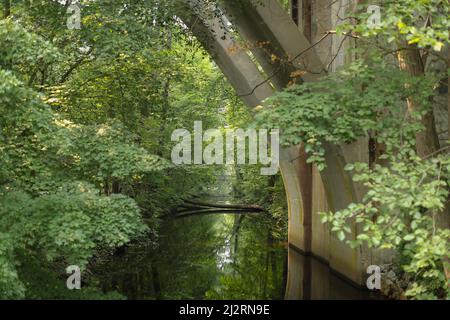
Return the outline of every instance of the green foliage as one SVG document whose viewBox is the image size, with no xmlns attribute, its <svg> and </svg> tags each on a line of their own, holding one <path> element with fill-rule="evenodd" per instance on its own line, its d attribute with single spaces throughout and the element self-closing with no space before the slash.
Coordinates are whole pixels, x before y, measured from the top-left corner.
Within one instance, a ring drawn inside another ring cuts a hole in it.
<svg viewBox="0 0 450 320">
<path fill-rule="evenodd" d="M 331 223 L 332 231 L 336 232 L 341 240 L 345 239 L 347 234 L 352 234 L 349 227 L 351 220 L 359 224 L 360 231 L 355 239 L 347 237 L 347 242 L 354 247 L 367 243 L 369 247 L 376 247 L 384 249 L 401 248 L 400 253 L 403 269 L 410 282 L 406 295 L 417 298 L 445 297 L 450 294 L 444 271 L 444 261 L 450 257 L 450 230 L 440 227 L 439 221 L 446 218 L 441 216 L 449 195 L 450 167 L 450 158 L 446 155 L 423 160 L 413 155 L 409 156 L 400 154 L 391 158 L 391 165 L 387 167 L 376 165 L 372 171 L 364 164 L 349 165 L 347 169 L 356 171 L 354 180 L 363 184 L 369 189 L 362 202 L 349 205 L 346 209 L 335 212 L 322 213 L 322 221 Z"/>
<path fill-rule="evenodd" d="M 27 252 L 19 252 L 18 258 L 21 262 L 17 269 L 22 281 L 27 284 L 26 299 L 45 299 L 96 300 L 124 300 L 124 296 L 115 291 L 110 291 L 106 293 L 102 292 L 99 288 L 97 279 L 93 279 L 89 272 L 82 272 L 82 278 L 83 282 L 81 290 L 68 290 L 64 281 L 67 275 L 61 277 L 61 271 L 68 267 L 62 261 L 52 262 L 47 262 L 40 257 L 27 254 Z"/>
<path fill-rule="evenodd" d="M 2 106 L 2 133 L 1 137 L 2 165 L 0 196 L 0 223 L 2 235 L 2 271 L 5 275 L 2 279 L 1 296 L 5 298 L 24 296 L 24 285 L 18 278 L 14 267 L 19 263 L 15 258 L 18 250 L 30 250 L 30 254 L 39 254 L 49 261 L 62 257 L 71 263 L 85 266 L 97 246 L 116 247 L 128 242 L 132 238 L 142 233 L 147 229 L 142 222 L 135 202 L 129 198 L 118 195 L 110 197 L 99 196 L 99 190 L 80 180 L 81 175 L 67 175 L 69 171 L 87 173 L 88 166 L 82 161 L 75 166 L 71 164 L 61 147 L 80 143 L 84 146 L 85 141 L 58 126 L 52 113 L 31 90 L 27 89 L 10 73 L 0 70 Z M 97 148 L 95 156 L 100 157 L 113 154 L 115 158 L 109 158 L 112 167 L 119 170 L 125 165 L 123 161 L 134 160 L 134 171 L 125 171 L 129 175 L 145 171 L 160 169 L 149 155 L 135 147 L 136 152 L 130 154 L 133 158 L 117 157 L 116 146 L 120 152 L 124 144 L 103 144 L 99 139 L 90 146 Z M 88 157 L 79 151 L 78 158 L 84 160 Z M 127 151 L 133 151 L 133 147 L 128 147 Z"/>
<path fill-rule="evenodd" d="M 2 233 L 0 235 L 0 290 L 1 298 L 3 299 L 7 298 L 12 299 L 16 299 L 24 297 L 25 292 L 25 288 L 23 284 L 19 280 L 18 274 L 16 268 L 17 263 L 14 258 L 14 243 L 9 234 Z"/>
<path fill-rule="evenodd" d="M 283 297 L 283 270 L 288 267 L 284 265 L 286 251 L 282 245 L 287 242 L 288 217 L 287 213 L 288 209 L 283 183 L 281 175 L 271 176 L 261 176 L 260 171 L 260 166 L 239 165 L 234 168 L 235 176 L 233 183 L 233 190 L 236 197 L 245 203 L 257 204 L 266 209 L 264 213 L 254 217 L 248 216 L 234 218 L 233 231 L 229 241 L 233 251 L 231 257 L 233 261 L 224 271 L 215 285 L 206 292 L 205 299 L 279 299 Z M 226 115 L 226 120 L 229 127 L 245 128 L 252 124 L 252 115 L 248 108 L 241 103 L 229 106 Z"/>
<path fill-rule="evenodd" d="M 359 5 L 358 11 L 364 13 L 355 15 L 356 21 L 351 22 L 347 21 L 339 26 L 339 30 L 344 33 L 351 32 L 366 38 L 379 37 L 385 40 L 386 43 L 395 42 L 402 44 L 404 41 L 410 44 L 415 44 L 421 48 L 434 50 L 439 52 L 445 44 L 450 42 L 449 30 L 450 22 L 448 18 L 450 14 L 450 5 L 448 1 L 444 0 L 424 0 L 420 1 L 412 0 L 384 0 L 379 3 L 381 10 L 380 20 L 374 28 L 367 22 L 370 17 L 371 13 L 366 13 L 367 9 L 367 5 Z"/>
<path fill-rule="evenodd" d="M 322 80 L 318 82 L 292 86 L 268 99 L 267 104 L 256 117 L 256 124 L 273 128 L 281 128 L 281 144 L 286 147 L 303 143 L 309 156 L 308 161 L 316 163 L 320 169 L 324 168 L 324 160 L 325 150 L 323 146 L 324 142 L 336 144 L 353 142 L 358 138 L 366 136 L 373 132 L 377 132 L 377 142 L 387 144 L 389 151 L 398 146 L 413 143 L 414 133 L 421 129 L 420 120 L 421 116 L 429 110 L 434 80 L 426 77 L 411 77 L 391 66 L 387 65 L 378 59 L 369 62 L 357 61 Z M 412 97 L 421 102 L 422 110 L 407 115 L 406 109 L 403 103 L 407 97 Z"/>
<path fill-rule="evenodd" d="M 279 299 L 284 296 L 283 287 L 283 272 L 286 267 L 285 250 L 280 244 L 284 241 L 283 237 L 275 238 L 273 233 L 278 227 L 271 223 L 272 221 L 265 216 L 259 216 L 253 219 L 251 218 L 244 218 L 241 222 L 238 233 L 231 238 L 231 242 L 234 246 L 232 253 L 232 263 L 226 267 L 218 282 L 206 293 L 205 299 L 251 299 L 257 300 L 266 299 Z M 286 210 L 283 215 L 286 216 Z"/>
<path fill-rule="evenodd" d="M 449 255 L 449 231 L 440 227 L 436 219 L 445 208 L 448 196 L 449 159 L 447 154 L 427 159 L 419 159 L 414 152 L 416 133 L 422 130 L 421 117 L 431 109 L 434 84 L 433 76 L 411 77 L 380 61 L 375 65 L 370 59 L 368 63 L 358 61 L 319 82 L 291 87 L 269 99 L 268 104 L 257 116 L 257 123 L 274 128 L 282 128 L 282 144 L 288 147 L 303 142 L 309 155 L 308 161 L 316 164 L 319 169 L 324 169 L 325 143 L 350 143 L 361 137 L 370 136 L 385 147 L 385 154 L 379 160 L 390 164 L 382 166 L 377 164 L 373 169 L 364 164 L 348 164 L 347 169 L 356 169 L 355 182 L 363 184 L 368 190 L 363 202 L 351 204 L 344 210 L 323 214 L 323 222 L 329 222 L 340 240 L 356 246 L 366 243 L 371 247 L 387 249 L 398 249 L 402 260 L 402 268 L 411 285 L 406 294 L 416 298 L 447 296 L 448 291 L 443 262 Z M 408 112 L 404 103 L 408 97 L 419 102 L 421 109 L 416 112 Z M 349 239 L 351 221 L 356 221 L 359 230 L 356 239 Z"/>
<path fill-rule="evenodd" d="M 367 4 L 359 6 L 354 17 L 339 25 L 338 32 L 357 39 L 358 48 L 355 52 L 359 59 L 315 83 L 305 83 L 300 86 L 292 86 L 270 98 L 256 118 L 256 124 L 281 129 L 282 145 L 289 146 L 303 143 L 308 154 L 308 162 L 315 163 L 320 170 L 325 169 L 326 145 L 351 143 L 362 137 L 370 137 L 375 144 L 383 148 L 384 155 L 377 155 L 374 166 L 369 168 L 367 164 L 349 163 L 347 169 L 356 171 L 353 177 L 356 183 L 364 185 L 367 192 L 361 203 L 353 203 L 341 211 L 322 213 L 323 221 L 329 223 L 339 240 L 347 242 L 354 247 L 366 244 L 370 247 L 397 250 L 399 266 L 409 286 L 405 288 L 407 296 L 413 298 L 449 298 L 448 285 L 444 270 L 450 255 L 450 234 L 445 222 L 449 191 L 449 158 L 444 149 L 421 159 L 415 153 L 417 133 L 424 129 L 421 123 L 423 116 L 431 111 L 435 103 L 437 80 L 447 76 L 434 68 L 428 68 L 426 73 L 417 77 L 401 72 L 390 55 L 402 50 L 412 50 L 420 48 L 430 56 L 431 65 L 444 58 L 438 53 L 449 41 L 449 1 L 420 1 L 402 0 L 380 2 L 381 22 L 375 27 L 367 22 L 371 14 L 366 12 Z M 420 108 L 416 110 L 407 109 L 406 100 L 415 102 Z M 357 235 L 350 227 L 355 221 L 357 226 Z"/>
<path fill-rule="evenodd" d="M 13 2 L 11 18 L 0 21 L 0 167 L 0 298 L 121 298 L 115 294 L 105 296 L 97 289 L 99 282 L 88 273 L 99 257 L 109 257 L 114 250 L 146 235 L 151 246 L 155 246 L 161 220 L 186 198 L 198 193 L 214 179 L 210 169 L 174 167 L 168 161 L 172 145 L 170 134 L 176 128 L 191 127 L 194 120 L 203 120 L 204 125 L 210 127 L 218 126 L 222 120 L 217 114 L 217 105 L 236 103 L 229 99 L 230 89 L 217 69 L 174 17 L 175 2 L 148 1 L 82 1 L 82 29 L 68 30 L 65 23 L 67 18 L 66 8 L 56 1 Z M 83 292 L 69 292 L 65 287 L 65 266 L 75 264 L 83 267 Z"/>
<path fill-rule="evenodd" d="M 11 69 L 24 76 L 25 80 L 29 80 L 30 78 L 26 76 L 31 74 L 39 65 L 51 63 L 61 58 L 61 55 L 52 44 L 36 34 L 27 32 L 21 25 L 9 19 L 4 20 L 0 20 L 0 68 Z"/>
<path fill-rule="evenodd" d="M 143 148 L 132 144 L 136 137 L 126 131 L 122 124 L 117 122 L 110 125 L 97 125 L 85 126 L 75 125 L 69 122 L 57 122 L 61 127 L 66 129 L 61 131 L 60 139 L 61 143 L 59 151 L 59 155 L 66 160 L 65 165 L 71 166 L 75 175 L 97 184 L 99 186 L 109 179 L 116 179 L 119 181 L 124 181 L 133 179 L 138 180 L 143 174 L 162 170 L 169 167 L 169 162 L 164 160 L 157 156 L 150 154 Z M 67 141 L 67 136 L 73 136 L 72 141 Z"/>
<path fill-rule="evenodd" d="M 43 103 L 41 96 L 26 86 L 17 78 L 28 79 L 20 73 L 28 71 L 22 67 L 11 67 L 11 61 L 22 59 L 40 60 L 32 54 L 41 54 L 38 48 L 30 49 L 30 45 L 45 46 L 49 45 L 8 20 L 0 24 L 0 30 L 3 53 L 0 60 L 0 66 L 14 68 L 14 73 L 0 69 L 0 116 L 1 120 L 0 143 L 1 152 L 0 191 L 1 272 L 0 298 L 20 298 L 27 295 L 27 285 L 16 268 L 22 264 L 23 251 L 30 257 L 41 257 L 42 269 L 50 262 L 61 260 L 84 267 L 99 247 L 113 248 L 121 246 L 146 232 L 148 228 L 142 221 L 139 209 L 135 201 L 124 195 L 103 196 L 100 188 L 105 179 L 138 179 L 139 175 L 159 171 L 167 167 L 160 158 L 133 144 L 132 136 L 119 125 L 85 126 L 76 125 L 62 119 Z M 20 41 L 4 46 L 10 39 L 11 34 Z M 47 48 L 48 52 L 53 52 L 55 48 Z"/>
</svg>

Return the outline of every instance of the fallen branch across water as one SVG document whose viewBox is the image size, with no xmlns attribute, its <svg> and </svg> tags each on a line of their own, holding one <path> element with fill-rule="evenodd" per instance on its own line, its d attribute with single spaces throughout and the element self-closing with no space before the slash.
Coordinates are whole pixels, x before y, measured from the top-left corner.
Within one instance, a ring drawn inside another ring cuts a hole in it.
<svg viewBox="0 0 450 320">
<path fill-rule="evenodd" d="M 193 210 L 185 212 L 181 214 L 176 215 L 175 218 L 183 218 L 198 215 L 219 214 L 224 214 L 245 215 L 251 215 L 260 214 L 264 211 L 253 209 L 254 210 L 246 209 L 204 209 L 202 210 Z"/>
</svg>

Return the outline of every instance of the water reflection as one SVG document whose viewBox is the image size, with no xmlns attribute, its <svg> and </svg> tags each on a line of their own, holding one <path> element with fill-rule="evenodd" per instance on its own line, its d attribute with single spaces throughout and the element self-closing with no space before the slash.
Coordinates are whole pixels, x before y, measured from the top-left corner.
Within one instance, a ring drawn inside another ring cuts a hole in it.
<svg viewBox="0 0 450 320">
<path fill-rule="evenodd" d="M 218 259 L 217 265 L 220 270 L 224 270 L 226 266 L 227 265 L 232 263 L 233 262 L 232 255 L 231 247 L 231 243 L 229 239 L 227 239 L 222 249 L 217 252 L 217 261 Z"/>
<path fill-rule="evenodd" d="M 355 286 L 344 280 L 331 270 L 328 265 L 309 255 L 304 255 L 293 248 L 288 248 L 288 274 L 286 288 L 286 294 L 285 298 L 289 300 L 351 300 L 372 299 L 376 297 L 367 290 Z"/>
<path fill-rule="evenodd" d="M 321 299 L 365 299 L 372 298 L 367 290 L 356 288 L 333 273 L 327 265 L 310 256 L 305 256 L 287 246 L 286 242 L 274 241 L 270 223 L 261 216 L 241 216 L 225 214 L 215 214 L 176 219 L 170 219 L 162 224 L 158 247 L 147 241 L 131 245 L 93 271 L 101 282 L 105 291 L 116 291 L 129 299 L 292 299 L 300 300 Z"/>
<path fill-rule="evenodd" d="M 104 291 L 116 291 L 130 299 L 283 299 L 287 264 L 286 247 L 272 244 L 270 226 L 263 217 L 223 214 L 200 215 L 179 219 L 169 219 L 162 224 L 157 248 L 146 241 L 132 245 L 99 266 L 94 272 L 101 281 Z"/>
</svg>

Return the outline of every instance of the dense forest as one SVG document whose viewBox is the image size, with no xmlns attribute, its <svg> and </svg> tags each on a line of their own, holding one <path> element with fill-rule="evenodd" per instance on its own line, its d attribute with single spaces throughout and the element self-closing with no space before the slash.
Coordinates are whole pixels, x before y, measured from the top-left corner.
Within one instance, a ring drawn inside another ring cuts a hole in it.
<svg viewBox="0 0 450 320">
<path fill-rule="evenodd" d="M 2 298 L 103 298 L 96 275 L 90 276 L 92 268 L 129 243 L 143 243 L 156 252 L 159 245 L 159 230 L 161 225 L 185 199 L 199 195 L 221 175 L 222 168 L 202 166 L 174 167 L 169 158 L 174 143 L 169 138 L 175 128 L 192 128 L 194 120 L 201 120 L 207 127 L 246 126 L 251 120 L 250 114 L 233 92 L 221 73 L 191 34 L 172 16 L 174 8 L 168 3 L 156 1 L 125 1 L 96 1 L 83 8 L 83 29 L 67 30 L 67 8 L 54 1 L 4 1 L 4 19 L 0 21 L 1 109 L 1 223 L 0 290 Z M 280 178 L 253 177 L 254 168 L 241 168 L 239 188 L 246 190 L 248 203 L 263 204 L 273 212 L 259 222 L 288 219 L 279 212 L 285 203 L 272 201 L 283 196 Z M 79 292 L 67 290 L 65 267 L 78 264 L 87 275 L 85 288 Z M 163 284 L 162 292 L 153 292 L 153 297 L 189 297 L 194 295 L 196 279 L 186 279 L 186 293 L 183 287 L 168 289 L 172 284 Z M 180 224 L 174 233 L 188 233 L 194 238 L 214 225 L 207 217 L 203 223 L 190 225 Z M 216 275 L 204 274 L 205 283 L 215 280 Z M 279 239 L 287 236 L 281 229 L 277 229 Z M 158 267 L 163 270 L 167 268 L 163 259 Z M 274 194 L 274 188 L 280 189 L 280 196 Z M 180 276 L 187 271 L 180 266 Z M 186 236 L 172 241 L 185 241 Z"/>
<path fill-rule="evenodd" d="M 232 19 L 256 4 L 249 0 L 186 1 L 182 0 L 2 0 L 0 24 L 0 299 L 283 299 L 287 281 L 288 211 L 283 172 L 270 176 L 260 174 L 261 165 L 175 165 L 171 159 L 176 142 L 170 137 L 176 129 L 194 130 L 194 121 L 201 121 L 205 129 L 255 128 L 280 129 L 281 148 L 301 145 L 309 163 L 324 177 L 333 167 L 327 157 L 333 145 L 348 145 L 363 138 L 369 142 L 369 162 L 347 162 L 344 169 L 365 192 L 359 202 L 350 201 L 344 206 L 317 213 L 338 240 L 354 248 L 368 248 L 392 252 L 389 268 L 397 275 L 390 283 L 395 298 L 420 299 L 448 299 L 450 295 L 450 223 L 449 90 L 449 53 L 450 3 L 446 0 L 413 0 L 379 1 L 383 18 L 372 25 L 366 2 L 352 8 L 353 12 L 334 29 L 323 34 L 323 38 L 339 34 L 348 45 L 345 64 L 331 72 L 320 71 L 320 77 L 309 82 L 315 71 L 293 68 L 295 58 L 284 56 L 269 43 L 249 43 Z M 274 73 L 264 72 L 271 89 L 278 89 L 277 80 L 286 77 L 282 89 L 249 109 L 244 88 L 239 94 L 207 45 L 208 41 L 193 31 L 196 25 L 230 10 L 230 21 L 225 21 L 219 38 L 233 38 L 256 61 L 262 53 L 276 67 Z M 82 290 L 68 290 L 66 267 L 79 266 Z M 279 1 L 284 11 L 296 20 L 293 10 L 300 1 Z M 352 220 L 358 224 L 360 232 L 352 238 Z M 249 24 L 257 26 L 256 18 L 248 18 Z M 327 67 L 336 62 L 334 56 Z"/>
</svg>

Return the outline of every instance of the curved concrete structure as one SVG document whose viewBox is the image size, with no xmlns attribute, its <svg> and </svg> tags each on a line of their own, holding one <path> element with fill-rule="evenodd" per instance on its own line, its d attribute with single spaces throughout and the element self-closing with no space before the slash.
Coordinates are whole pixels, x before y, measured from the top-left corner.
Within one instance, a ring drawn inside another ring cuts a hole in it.
<svg viewBox="0 0 450 320">
<path fill-rule="evenodd" d="M 288 227 L 288 239 L 289 243 L 298 248 L 307 248 L 307 240 L 304 235 L 303 228 L 305 216 L 304 211 L 298 174 L 294 165 L 291 159 L 294 159 L 292 152 L 294 148 L 286 149 L 280 151 L 280 171 L 283 179 L 288 207 L 289 222 Z"/>
<path fill-rule="evenodd" d="M 250 0 L 223 0 L 228 12 L 234 15 L 229 19 L 212 14 L 202 20 L 192 19 L 187 10 L 180 13 L 180 16 L 214 59 L 235 90 L 250 108 L 259 105 L 276 90 L 282 89 L 286 85 L 289 78 L 285 72 L 280 71 L 280 66 L 274 63 L 269 55 L 257 48 L 242 48 L 232 34 L 224 32 L 223 21 L 233 20 L 233 26 L 244 41 L 257 41 L 267 43 L 270 48 L 287 59 L 287 68 L 303 71 L 302 81 L 316 81 L 329 70 L 332 70 L 352 59 L 341 52 L 342 47 L 339 37 L 323 37 L 324 32 L 334 27 L 336 7 L 347 1 L 318 0 L 313 2 L 312 33 L 306 37 L 276 0 L 261 0 L 256 3 Z M 368 161 L 368 144 L 364 138 L 357 142 L 350 145 L 337 145 L 325 144 L 327 169 L 320 173 L 306 164 L 306 156 L 299 146 L 281 150 L 280 168 L 284 183 L 289 210 L 289 244 L 298 250 L 315 255 L 328 264 L 344 277 L 359 285 L 364 285 L 366 278 L 365 268 L 376 260 L 383 258 L 383 254 L 372 255 L 372 251 L 362 247 L 352 249 L 334 237 L 328 225 L 321 223 L 317 212 L 342 210 L 352 202 L 360 200 L 364 193 L 364 189 L 353 182 L 349 173 L 344 170 L 346 163 L 356 161 Z M 185 0 L 186 8 L 195 12 L 199 0 Z M 352 224 L 354 238 L 358 233 L 358 225 Z M 296 275 L 291 273 L 289 278 L 295 280 Z M 317 42 L 312 45 L 307 38 Z M 236 7 L 237 2 L 243 4 Z"/>
</svg>

